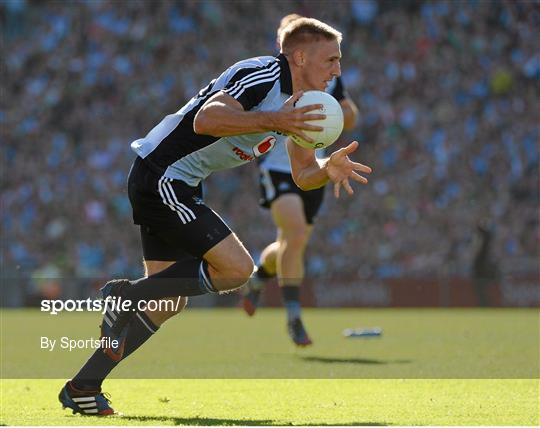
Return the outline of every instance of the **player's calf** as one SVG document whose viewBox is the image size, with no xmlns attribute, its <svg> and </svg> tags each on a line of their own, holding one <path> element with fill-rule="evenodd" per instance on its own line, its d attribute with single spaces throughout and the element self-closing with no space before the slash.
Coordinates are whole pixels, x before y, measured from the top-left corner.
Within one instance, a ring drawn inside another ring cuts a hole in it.
<svg viewBox="0 0 540 428">
<path fill-rule="evenodd" d="M 120 361 L 123 355 L 129 322 L 135 313 L 135 311 L 129 310 L 119 310 L 115 304 L 121 298 L 125 296 L 125 289 L 130 286 L 130 281 L 123 279 L 121 280 L 113 280 L 106 283 L 101 289 L 102 296 L 106 304 L 106 309 L 104 313 L 101 328 L 101 339 L 107 339 L 103 347 L 103 351 L 112 361 Z"/>
<path fill-rule="evenodd" d="M 166 321 L 181 312 L 186 306 L 188 301 L 188 297 L 176 297 L 174 298 L 169 298 L 161 299 L 158 303 L 158 310 L 154 310 L 146 309 L 145 313 L 156 326 L 160 326 Z"/>
</svg>

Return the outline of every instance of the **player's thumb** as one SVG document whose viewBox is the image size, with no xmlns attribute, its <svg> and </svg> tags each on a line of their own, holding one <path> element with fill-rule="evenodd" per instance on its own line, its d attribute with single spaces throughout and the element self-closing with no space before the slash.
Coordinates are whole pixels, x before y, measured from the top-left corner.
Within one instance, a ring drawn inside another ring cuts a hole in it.
<svg viewBox="0 0 540 428">
<path fill-rule="evenodd" d="M 344 153 L 347 155 L 352 153 L 357 149 L 359 144 L 358 143 L 357 141 L 352 141 L 351 143 L 343 148 Z"/>
<path fill-rule="evenodd" d="M 296 102 L 302 97 L 303 93 L 303 91 L 299 91 L 295 93 L 284 103 L 291 106 L 295 106 Z"/>
</svg>

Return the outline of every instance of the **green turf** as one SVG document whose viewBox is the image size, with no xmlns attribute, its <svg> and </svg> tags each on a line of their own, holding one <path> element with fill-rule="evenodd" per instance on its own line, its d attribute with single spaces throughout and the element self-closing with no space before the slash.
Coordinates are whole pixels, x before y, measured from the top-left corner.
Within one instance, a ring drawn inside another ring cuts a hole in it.
<svg viewBox="0 0 540 428">
<path fill-rule="evenodd" d="M 59 380 L 19 380 L 5 380 L 2 385 L 2 424 L 11 425 L 290 425 L 539 425 L 538 381 L 532 380 L 277 380 L 112 380 L 107 382 L 106 390 L 112 394 L 114 405 L 124 416 L 109 418 L 83 417 L 61 409 L 55 397 L 63 382 Z"/>
<path fill-rule="evenodd" d="M 466 309 L 332 309 L 305 310 L 306 324 L 316 345 L 304 350 L 294 349 L 285 332 L 283 310 L 262 310 L 250 319 L 237 309 L 214 309 L 210 310 L 189 310 L 169 321 L 149 343 L 113 372 L 115 378 L 358 378 L 479 378 L 494 379 L 510 378 L 539 379 L 539 310 L 496 309 L 490 310 Z M 63 336 L 81 338 L 98 337 L 99 313 L 65 313 L 54 316 L 34 310 L 5 310 L 0 313 L 2 321 L 2 372 L 4 378 L 70 378 L 92 352 L 87 349 L 70 352 L 56 348 L 53 352 L 40 349 L 40 336 L 49 336 L 59 340 Z M 345 327 L 379 326 L 385 329 L 380 339 L 346 339 L 340 334 Z"/>
<path fill-rule="evenodd" d="M 535 425 L 539 423 L 539 310 L 479 309 L 351 309 L 305 310 L 305 321 L 315 341 L 314 347 L 302 350 L 294 349 L 285 333 L 283 310 L 261 310 L 252 320 L 236 309 L 188 310 L 166 324 L 148 345 L 120 365 L 105 384 L 105 389 L 112 394 L 114 407 L 125 413 L 122 418 L 98 419 L 76 416 L 61 411 L 56 396 L 65 378 L 71 378 L 92 351 L 40 350 L 40 336 L 86 338 L 95 335 L 100 316 L 96 313 L 69 313 L 53 316 L 33 310 L 5 310 L 1 312 L 1 343 L 2 395 L 0 423 L 10 425 L 86 425 L 93 424 L 152 425 L 353 425 Z M 385 330 L 379 339 L 346 339 L 340 335 L 344 327 L 379 326 Z"/>
</svg>

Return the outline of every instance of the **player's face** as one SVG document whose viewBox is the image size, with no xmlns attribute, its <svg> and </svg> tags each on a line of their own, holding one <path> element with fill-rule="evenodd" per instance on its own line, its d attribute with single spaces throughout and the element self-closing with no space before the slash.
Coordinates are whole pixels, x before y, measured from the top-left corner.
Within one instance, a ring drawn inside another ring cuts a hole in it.
<svg viewBox="0 0 540 428">
<path fill-rule="evenodd" d="M 340 62 L 341 57 L 340 46 L 337 40 L 321 40 L 316 43 L 311 44 L 306 50 L 305 59 L 305 63 L 303 69 L 303 77 L 305 89 L 310 90 L 314 89 L 324 91 L 330 81 L 336 77 L 341 75 Z"/>
</svg>

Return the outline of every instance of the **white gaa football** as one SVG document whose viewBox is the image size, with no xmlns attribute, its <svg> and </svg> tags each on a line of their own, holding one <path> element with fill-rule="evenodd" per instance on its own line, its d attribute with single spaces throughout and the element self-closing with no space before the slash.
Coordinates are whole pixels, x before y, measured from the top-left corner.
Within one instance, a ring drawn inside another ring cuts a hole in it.
<svg viewBox="0 0 540 428">
<path fill-rule="evenodd" d="M 289 136 L 295 143 L 303 147 L 311 149 L 318 149 L 327 147 L 334 143 L 340 135 L 343 129 L 343 114 L 342 109 L 339 103 L 334 97 L 327 93 L 322 91 L 313 90 L 311 91 L 306 91 L 299 100 L 295 104 L 296 108 L 314 104 L 322 104 L 323 108 L 316 110 L 312 110 L 306 114 L 326 114 L 326 119 L 305 122 L 310 124 L 323 127 L 323 131 L 304 131 L 304 133 L 314 140 L 314 143 L 310 143 L 293 134 Z"/>
</svg>

